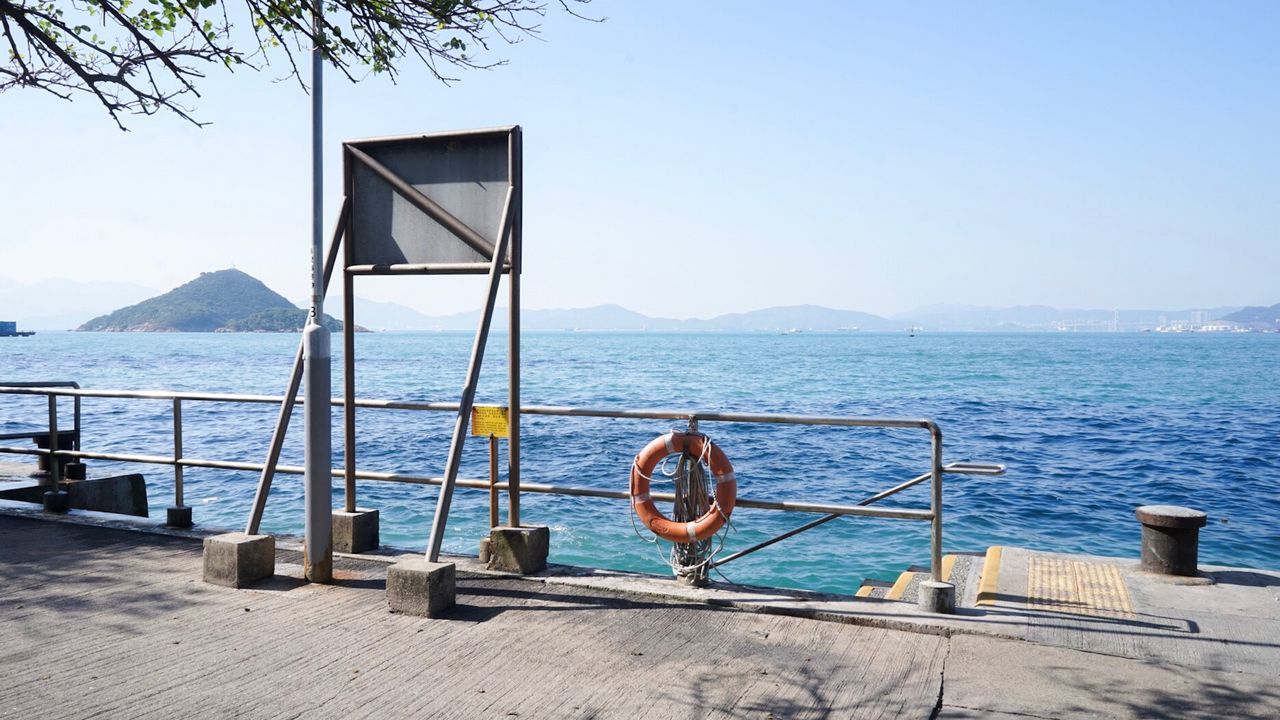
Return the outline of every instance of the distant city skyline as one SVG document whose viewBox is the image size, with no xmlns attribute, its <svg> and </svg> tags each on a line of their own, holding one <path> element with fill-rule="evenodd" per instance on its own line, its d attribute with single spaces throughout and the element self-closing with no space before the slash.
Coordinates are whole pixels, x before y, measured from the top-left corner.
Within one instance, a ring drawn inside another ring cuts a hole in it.
<svg viewBox="0 0 1280 720">
<path fill-rule="evenodd" d="M 340 140 L 356 137 L 517 123 L 525 126 L 526 307 L 572 308 L 614 303 L 651 316 L 689 318 L 784 305 L 812 304 L 889 316 L 932 304 L 1191 309 L 1280 302 L 1280 136 L 1280 6 L 1271 3 L 1161 4 L 819 5 L 806 23 L 782 23 L 765 3 L 737 3 L 719 12 L 690 10 L 682 3 L 596 1 L 591 9 L 609 20 L 597 25 L 549 12 L 542 40 L 493 49 L 511 65 L 469 74 L 448 88 L 409 68 L 397 86 L 377 77 L 354 87 L 330 72 L 326 93 L 326 214 L 332 219 L 340 197 Z M 53 278 L 123 281 L 165 291 L 204 272 L 237 266 L 291 298 L 305 298 L 309 279 L 308 98 L 276 70 L 231 75 L 211 68 L 196 107 L 211 126 L 200 130 L 169 117 L 129 118 L 130 133 L 119 132 L 96 104 L 15 90 L 0 94 L 0 129 L 8 139 L 0 181 L 0 275 L 27 283 Z M 398 278 L 358 281 L 356 295 L 439 315 L 478 307 L 480 279 Z"/>
</svg>

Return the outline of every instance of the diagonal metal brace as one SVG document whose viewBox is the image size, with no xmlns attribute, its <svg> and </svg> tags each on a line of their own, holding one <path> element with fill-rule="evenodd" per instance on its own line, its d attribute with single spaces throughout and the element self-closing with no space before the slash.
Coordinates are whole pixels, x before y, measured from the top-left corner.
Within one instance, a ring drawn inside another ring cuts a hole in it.
<svg viewBox="0 0 1280 720">
<path fill-rule="evenodd" d="M 504 264 L 501 257 L 494 257 L 489 275 L 486 299 L 472 347 L 465 384 L 460 398 L 458 412 L 452 437 L 426 552 L 426 560 L 432 563 L 439 562 L 452 496 L 456 483 L 466 436 L 466 431 L 473 405 L 494 310 L 495 302 Z M 498 253 L 505 256 L 512 233 L 514 187 L 509 187 L 505 198 L 497 241 Z"/>
<path fill-rule="evenodd" d="M 746 555 L 768 547 L 776 543 L 844 516 L 839 513 L 829 514 L 762 542 L 731 554 L 709 564 L 709 568 L 715 568 Z M 1006 468 L 1002 465 L 979 463 L 955 462 L 941 468 L 942 472 L 947 473 L 974 475 L 1003 475 Z M 856 506 L 867 506 L 914 486 L 932 477 L 932 472 L 921 474 L 894 487 L 866 498 L 856 504 Z"/>
<path fill-rule="evenodd" d="M 493 260 L 496 248 L 481 235 L 449 212 L 433 200 L 363 151 L 351 145 L 347 145 L 346 150 L 357 160 L 389 184 L 402 197 L 416 208 L 430 217 L 487 260 Z"/>
</svg>

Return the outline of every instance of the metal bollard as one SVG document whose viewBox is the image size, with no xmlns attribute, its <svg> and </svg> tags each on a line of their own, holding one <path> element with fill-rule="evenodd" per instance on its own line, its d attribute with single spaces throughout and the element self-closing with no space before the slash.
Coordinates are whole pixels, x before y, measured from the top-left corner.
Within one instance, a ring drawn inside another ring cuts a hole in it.
<svg viewBox="0 0 1280 720">
<path fill-rule="evenodd" d="M 1182 576 L 1198 576 L 1198 530 L 1207 524 L 1207 515 L 1203 512 L 1184 507 L 1167 505 L 1152 505 L 1137 508 L 1136 517 L 1142 524 L 1141 568 L 1146 571 L 1159 574 Z"/>
</svg>

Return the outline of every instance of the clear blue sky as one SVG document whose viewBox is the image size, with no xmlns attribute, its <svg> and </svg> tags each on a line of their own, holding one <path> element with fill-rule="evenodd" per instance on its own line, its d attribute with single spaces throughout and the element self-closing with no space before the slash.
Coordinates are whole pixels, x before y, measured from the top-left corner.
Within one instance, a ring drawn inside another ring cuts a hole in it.
<svg viewBox="0 0 1280 720">
<path fill-rule="evenodd" d="M 609 20 L 598 26 L 551 13 L 542 39 L 494 49 L 511 64 L 445 87 L 409 66 L 397 86 L 376 77 L 354 87 L 331 72 L 327 86 L 328 216 L 338 205 L 339 142 L 346 138 L 516 123 L 526 128 L 526 307 L 570 307 L 615 302 L 647 314 L 686 317 L 804 302 L 887 314 L 933 303 L 1186 308 L 1280 302 L 1280 2 L 879 3 L 647 2 L 597 0 L 592 9 Z M 204 271 L 236 265 L 294 299 L 306 297 L 309 278 L 309 99 L 277 69 L 258 74 L 210 69 L 198 113 L 214 125 L 200 130 L 169 117 L 132 118 L 124 134 L 86 97 L 69 104 L 28 90 L 1 93 L 0 275 L 26 280 L 114 278 L 166 290 Z M 370 279 L 357 284 L 357 294 L 439 313 L 478 307 L 482 287 L 477 279 Z"/>
</svg>

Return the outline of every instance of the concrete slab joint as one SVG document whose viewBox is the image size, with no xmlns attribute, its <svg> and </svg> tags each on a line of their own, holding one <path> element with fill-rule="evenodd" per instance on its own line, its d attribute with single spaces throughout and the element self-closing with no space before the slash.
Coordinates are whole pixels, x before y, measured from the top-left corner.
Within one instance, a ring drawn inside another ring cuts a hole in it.
<svg viewBox="0 0 1280 720">
<path fill-rule="evenodd" d="M 456 603 L 456 569 L 454 563 L 429 563 L 423 557 L 399 562 L 388 567 L 386 581 L 386 596 L 390 612 L 423 617 L 439 617 Z"/>
<path fill-rule="evenodd" d="M 343 553 L 360 553 L 378 548 L 380 544 L 379 510 L 357 508 L 356 512 L 334 511 L 332 521 L 332 535 L 333 551 Z"/>
<path fill-rule="evenodd" d="M 546 569 L 549 549 L 549 528 L 545 526 L 524 526 L 520 527 L 499 527 L 491 529 L 490 539 L 488 569 L 529 575 Z"/>
<path fill-rule="evenodd" d="M 203 539 L 203 580 L 208 583 L 228 587 L 241 588 L 274 576 L 275 554 L 275 537 L 268 535 L 247 535 L 243 533 L 228 533 Z"/>
</svg>

